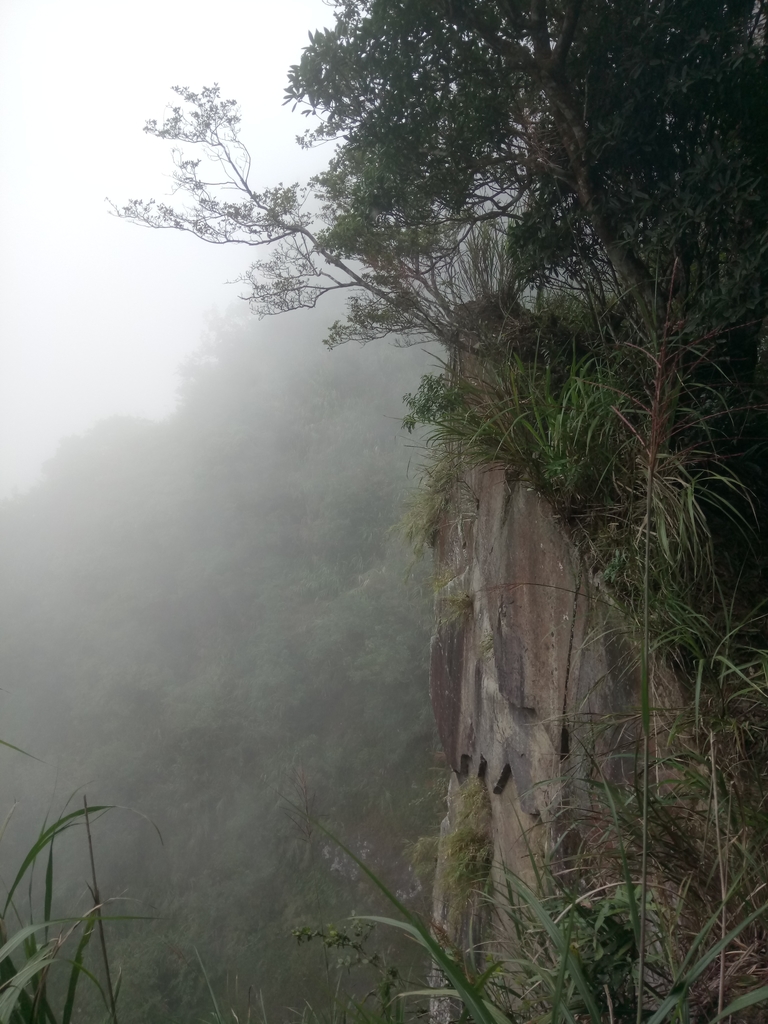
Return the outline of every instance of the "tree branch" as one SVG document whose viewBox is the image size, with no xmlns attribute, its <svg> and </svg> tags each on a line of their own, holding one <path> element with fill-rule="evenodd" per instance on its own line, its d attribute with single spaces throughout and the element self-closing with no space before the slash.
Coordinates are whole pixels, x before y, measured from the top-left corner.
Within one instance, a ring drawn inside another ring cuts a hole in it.
<svg viewBox="0 0 768 1024">
<path fill-rule="evenodd" d="M 583 0 L 571 0 L 566 5 L 561 32 L 554 49 L 553 59 L 560 67 L 564 65 L 574 40 L 580 16 Z"/>
<path fill-rule="evenodd" d="M 548 61 L 551 55 L 551 44 L 547 22 L 547 7 L 546 0 L 533 0 L 531 7 L 531 35 L 534 45 L 534 56 L 538 62 Z"/>
</svg>

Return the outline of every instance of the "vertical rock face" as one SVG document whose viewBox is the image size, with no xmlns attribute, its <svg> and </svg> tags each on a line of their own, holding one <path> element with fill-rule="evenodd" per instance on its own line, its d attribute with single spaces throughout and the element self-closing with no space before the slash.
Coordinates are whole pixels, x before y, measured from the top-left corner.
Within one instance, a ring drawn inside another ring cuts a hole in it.
<svg viewBox="0 0 768 1024">
<path fill-rule="evenodd" d="M 563 804 L 567 776 L 577 776 L 585 751 L 600 758 L 607 774 L 620 778 L 632 760 L 619 756 L 622 750 L 635 750 L 639 678 L 636 654 L 617 613 L 605 595 L 587 579 L 572 541 L 543 501 L 523 483 L 508 483 L 502 470 L 472 470 L 465 478 L 465 510 L 444 524 L 438 539 L 437 561 L 441 585 L 436 597 L 437 625 L 431 651 L 431 696 L 440 737 L 453 774 L 445 830 L 451 829 L 451 810 L 465 781 L 480 775 L 490 793 L 494 861 L 525 877 L 531 874 L 530 848 L 551 842 L 553 821 Z M 446 897 L 440 891 L 439 870 L 435 909 L 437 922 L 447 922 Z"/>
</svg>

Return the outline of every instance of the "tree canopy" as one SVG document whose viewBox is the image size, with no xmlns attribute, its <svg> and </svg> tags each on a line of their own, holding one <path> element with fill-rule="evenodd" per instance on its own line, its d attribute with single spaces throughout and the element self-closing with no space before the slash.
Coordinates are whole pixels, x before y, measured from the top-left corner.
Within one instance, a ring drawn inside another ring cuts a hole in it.
<svg viewBox="0 0 768 1024">
<path fill-rule="evenodd" d="M 525 288 L 577 286 L 603 298 L 628 297 L 651 328 L 674 300 L 676 318 L 695 334 L 717 332 L 742 378 L 754 368 L 768 269 L 768 129 L 764 115 L 768 100 L 764 3 L 751 0 L 628 0 L 528 0 L 336 0 L 334 27 L 316 32 L 289 76 L 286 99 L 320 121 L 301 138 L 305 146 L 334 139 L 338 146 L 327 170 L 308 185 L 255 191 L 249 181 L 251 159 L 239 139 L 238 108 L 212 88 L 199 93 L 177 89 L 188 110 L 176 106 L 162 126 L 149 121 L 146 131 L 172 141 L 200 145 L 225 169 L 226 187 L 239 193 L 233 203 L 202 179 L 202 163 L 177 153 L 177 183 L 194 201 L 184 212 L 162 204 L 132 202 L 119 213 L 155 226 L 184 228 L 209 241 L 274 246 L 244 275 L 254 307 L 261 315 L 314 304 L 327 290 L 350 290 L 349 318 L 331 329 L 331 343 L 395 332 L 457 340 L 456 311 L 481 297 L 487 281 L 461 279 L 468 244 L 482 224 L 502 257 L 489 286 L 509 302 Z"/>
<path fill-rule="evenodd" d="M 372 0 L 365 3 L 338 3 L 335 28 L 316 34 L 291 74 L 287 96 L 323 118 L 313 137 L 344 139 L 322 185 L 351 210 L 368 211 L 404 227 L 457 219 L 462 223 L 492 217 L 506 219 L 517 271 L 527 284 L 612 277 L 650 310 L 673 290 L 699 330 L 762 320 L 768 238 L 765 167 L 768 153 L 764 4 L 743 2 L 547 2 Z"/>
</svg>

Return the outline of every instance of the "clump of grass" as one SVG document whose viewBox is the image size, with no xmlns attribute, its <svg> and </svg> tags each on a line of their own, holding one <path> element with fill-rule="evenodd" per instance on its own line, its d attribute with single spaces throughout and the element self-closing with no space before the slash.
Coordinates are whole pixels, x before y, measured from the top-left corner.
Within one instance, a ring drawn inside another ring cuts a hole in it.
<svg viewBox="0 0 768 1024">
<path fill-rule="evenodd" d="M 481 658 L 486 659 L 492 657 L 494 650 L 494 636 L 492 630 L 487 630 L 484 634 L 479 644 L 479 651 Z"/>
<path fill-rule="evenodd" d="M 432 573 L 431 582 L 432 590 L 437 593 L 450 584 L 452 580 L 456 578 L 456 574 L 452 566 L 446 565 Z"/>
<path fill-rule="evenodd" d="M 467 619 L 472 615 L 474 607 L 474 600 L 472 594 L 466 591 L 454 591 L 440 596 L 441 609 L 439 617 L 440 624 L 447 624 Z"/>
<path fill-rule="evenodd" d="M 588 939 L 591 967 L 584 951 L 584 937 L 570 939 L 579 951 L 583 970 L 605 1012 L 609 1009 L 600 989 L 608 985 L 614 1020 L 635 1021 L 639 1004 L 656 1020 L 714 1021 L 726 1006 L 756 1007 L 734 1021 L 762 1020 L 768 998 L 768 962 L 764 953 L 768 927 L 768 894 L 765 890 L 768 813 L 753 799 L 739 808 L 732 792 L 730 796 L 712 737 L 707 757 L 691 748 L 650 760 L 648 778 L 639 767 L 633 785 L 611 785 L 598 775 L 592 782 L 588 806 L 565 808 L 571 843 L 578 834 L 578 848 L 553 871 L 540 871 L 541 887 L 553 909 L 560 904 L 574 908 L 574 937 L 585 927 L 600 930 L 610 917 L 624 937 L 618 948 L 625 969 L 617 970 L 600 935 Z"/>
<path fill-rule="evenodd" d="M 459 485 L 459 471 L 454 461 L 449 458 L 435 458 L 424 467 L 419 485 L 406 499 L 404 511 L 399 524 L 399 530 L 413 548 L 416 557 L 421 557 L 426 549 L 434 547 L 439 529 L 444 520 L 456 503 L 455 491 Z"/>
<path fill-rule="evenodd" d="M 487 787 L 481 778 L 468 779 L 462 786 L 455 804 L 455 825 L 443 841 L 440 853 L 440 885 L 452 906 L 461 912 L 474 891 L 482 889 L 489 878 L 493 856 L 493 841 L 491 829 L 491 805 Z"/>
<path fill-rule="evenodd" d="M 688 364 L 704 361 L 697 347 L 679 340 L 665 339 L 656 354 L 629 342 L 566 364 L 541 364 L 513 354 L 506 362 L 486 362 L 472 376 L 452 375 L 442 379 L 451 400 L 437 401 L 430 390 L 431 404 L 413 404 L 423 417 L 432 417 L 428 442 L 438 465 L 449 450 L 453 466 L 502 466 L 511 477 L 531 483 L 569 528 L 591 568 L 636 621 L 643 619 L 646 588 L 650 626 L 657 646 L 674 655 L 684 650 L 689 658 L 711 648 L 718 616 L 734 591 L 739 568 L 725 564 L 727 551 L 749 552 L 754 517 L 752 496 L 740 473 L 742 441 L 727 436 L 727 421 L 745 435 L 745 413 L 734 416 L 732 390 L 694 382 Z M 716 543 L 724 535 L 728 545 Z"/>
<path fill-rule="evenodd" d="M 407 847 L 408 857 L 418 877 L 431 883 L 433 880 L 438 861 L 440 842 L 440 835 L 427 835 L 420 838 Z"/>
<path fill-rule="evenodd" d="M 404 510 L 397 529 L 412 547 L 416 558 L 421 558 L 426 550 L 434 547 L 441 527 L 448 519 L 472 519 L 476 512 L 476 506 L 462 477 L 462 463 L 452 452 L 434 452 L 421 468 L 419 484 L 405 501 Z"/>
<path fill-rule="evenodd" d="M 436 453 L 453 446 L 464 465 L 503 465 L 513 474 L 528 481 L 547 498 L 558 513 L 568 518 L 576 509 L 580 514 L 614 504 L 616 499 L 612 467 L 631 444 L 611 407 L 617 402 L 610 386 L 617 382 L 609 363 L 592 358 L 572 362 L 564 374 L 547 365 L 525 362 L 515 354 L 503 364 L 486 363 L 475 376 L 443 377 L 443 386 L 453 400 L 438 407 L 437 416 L 427 407 L 421 413 L 432 417 L 429 443 Z"/>
</svg>

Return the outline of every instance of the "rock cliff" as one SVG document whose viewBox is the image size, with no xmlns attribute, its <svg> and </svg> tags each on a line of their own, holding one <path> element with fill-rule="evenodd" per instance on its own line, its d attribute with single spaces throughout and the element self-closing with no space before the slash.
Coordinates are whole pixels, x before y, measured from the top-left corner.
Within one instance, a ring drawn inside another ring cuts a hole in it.
<svg viewBox="0 0 768 1024">
<path fill-rule="evenodd" d="M 476 469 L 464 474 L 451 515 L 444 520 L 437 539 L 436 631 L 432 641 L 430 682 L 433 707 L 442 744 L 452 772 L 444 836 L 453 830 L 463 786 L 478 777 L 487 791 L 494 866 L 505 865 L 521 877 L 531 876 L 531 850 L 552 849 L 568 815 L 562 812 L 592 763 L 599 762 L 603 773 L 617 780 L 631 771 L 638 733 L 639 674 L 637 652 L 620 614 L 596 580 L 590 578 L 567 531 L 536 493 L 522 482 L 509 482 L 501 469 Z M 456 937 L 458 926 L 443 869 L 439 864 L 435 893 L 435 921 Z"/>
</svg>

